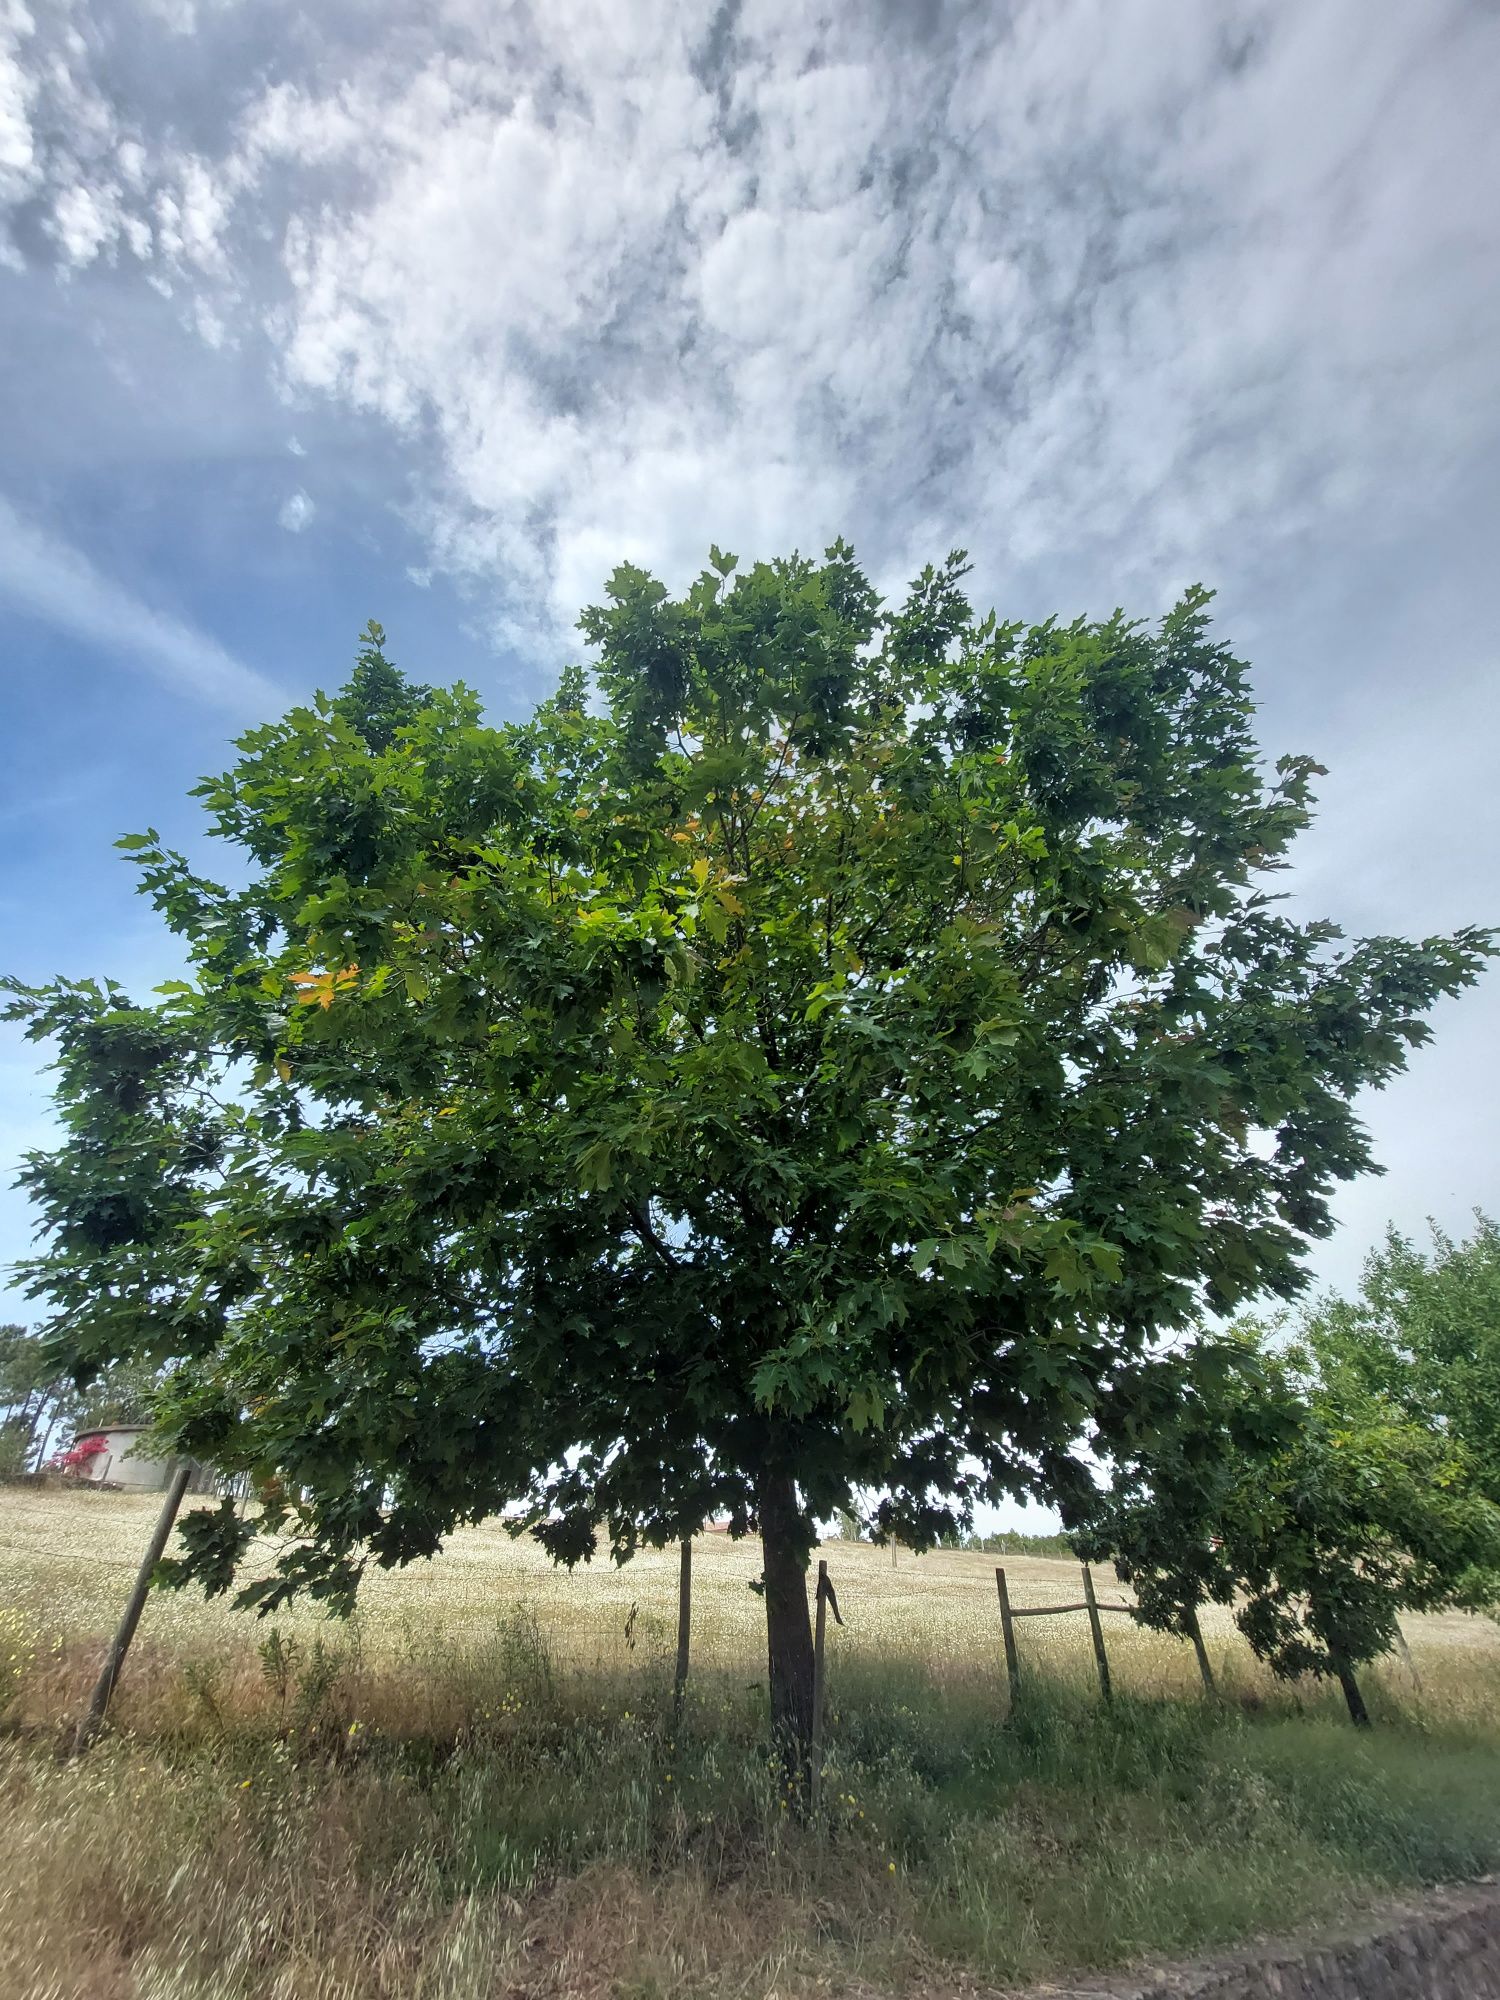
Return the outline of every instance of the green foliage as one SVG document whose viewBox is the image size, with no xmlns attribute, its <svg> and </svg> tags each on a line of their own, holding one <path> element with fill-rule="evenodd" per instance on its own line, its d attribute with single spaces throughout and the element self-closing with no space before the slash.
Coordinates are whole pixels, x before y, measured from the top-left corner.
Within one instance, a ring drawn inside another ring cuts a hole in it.
<svg viewBox="0 0 1500 2000">
<path fill-rule="evenodd" d="M 28 1428 L 13 1419 L 0 1424 L 0 1481 L 20 1479 L 29 1470 L 31 1453 L 31 1438 Z"/>
<path fill-rule="evenodd" d="M 84 1370 L 87 1387 L 81 1389 L 68 1371 L 72 1351 L 69 1342 L 50 1342 L 20 1325 L 0 1326 L 0 1478 L 16 1478 L 36 1469 L 71 1439 L 108 1424 L 148 1422 L 159 1383 L 159 1370 L 149 1362 L 124 1360 Z"/>
<path fill-rule="evenodd" d="M 160 1370 L 153 1363 L 125 1360 L 106 1365 L 77 1396 L 78 1407 L 72 1419 L 73 1435 L 109 1426 L 147 1423 L 151 1420 L 161 1382 Z"/>
<path fill-rule="evenodd" d="M 381 753 L 391 748 L 400 730 L 412 723 L 434 694 L 431 688 L 410 683 L 384 655 L 385 632 L 373 619 L 364 632 L 353 675 L 336 702 L 337 711 L 354 729 L 372 752 Z"/>
<path fill-rule="evenodd" d="M 972 1551 L 989 1554 L 1066 1558 L 1074 1554 L 1073 1541 L 1065 1532 L 1038 1533 L 1010 1530 L 983 1535 L 973 1534 L 966 1537 L 963 1546 Z"/>
<path fill-rule="evenodd" d="M 1195 1342 L 1184 1355 L 1150 1361 L 1138 1370 L 1134 1401 L 1153 1391 L 1164 1406 L 1159 1420 L 1116 1448 L 1109 1488 L 1086 1495 L 1068 1517 L 1071 1544 L 1086 1561 L 1112 1561 L 1121 1579 L 1134 1588 L 1141 1623 L 1185 1637 L 1200 1606 L 1209 1601 L 1231 1602 L 1241 1582 L 1235 1555 L 1225 1544 L 1227 1525 L 1249 1507 L 1277 1452 L 1290 1446 L 1297 1437 L 1299 1406 L 1293 1386 L 1264 1353 L 1252 1330 L 1243 1329 L 1226 1340 Z"/>
<path fill-rule="evenodd" d="M 1263 886 L 1308 818 L 1312 762 L 1260 766 L 1245 668 L 1209 634 L 1206 593 L 1194 590 L 1153 630 L 1128 620 L 1005 626 L 970 609 L 959 555 L 923 573 L 900 608 L 884 612 L 847 547 L 739 570 L 722 554 L 680 600 L 627 564 L 581 624 L 597 655 L 526 722 L 489 728 L 468 690 L 412 688 L 388 665 L 373 627 L 348 690 L 244 736 L 234 768 L 198 787 L 213 832 L 238 851 L 229 888 L 144 833 L 122 843 L 193 967 L 147 1008 L 90 981 L 14 992 L 11 1013 L 57 1044 L 66 1141 L 25 1170 L 51 1245 L 29 1274 L 74 1365 L 174 1361 L 162 1421 L 174 1448 L 253 1475 L 287 1553 L 243 1595 L 268 1610 L 303 1586 L 347 1603 L 363 1562 L 404 1563 L 509 1502 L 561 1560 L 673 1538 L 721 1512 L 742 1532 L 774 1508 L 780 1542 L 804 1558 L 815 1520 L 879 1492 L 875 1529 L 919 1547 L 968 1523 L 975 1502 L 1087 1488 L 1073 1446 L 1092 1426 L 1106 1445 L 1145 1434 L 1172 1399 L 1139 1360 L 1202 1310 L 1296 1289 L 1334 1184 L 1370 1164 L 1351 1099 L 1399 1071 L 1434 1000 L 1471 982 L 1491 946 L 1485 935 L 1342 945 L 1331 924 L 1296 925 Z M 229 1511 L 197 1518 L 181 1573 L 225 1584 L 241 1545 Z"/>
<path fill-rule="evenodd" d="M 1374 1406 L 1345 1410 L 1314 1393 L 1291 1449 L 1276 1462 L 1271 1482 L 1260 1485 L 1258 1519 L 1246 1508 L 1228 1542 L 1249 1595 L 1237 1619 L 1253 1647 L 1279 1673 L 1337 1673 L 1386 1652 L 1397 1638 L 1399 1613 L 1489 1602 L 1500 1588 L 1500 1513 L 1474 1491 L 1461 1453 L 1444 1437 L 1404 1421 L 1399 1412 Z"/>
<path fill-rule="evenodd" d="M 1500 1511 L 1479 1491 L 1462 1445 L 1343 1372 L 1320 1376 L 1307 1349 L 1274 1347 L 1248 1325 L 1230 1342 L 1189 1355 L 1190 1376 L 1172 1417 L 1116 1464 L 1112 1488 L 1078 1511 L 1075 1544 L 1086 1557 L 1112 1559 L 1121 1577 L 1134 1586 L 1143 1623 L 1185 1633 L 1198 1606 L 1209 1600 L 1236 1604 L 1235 1618 L 1255 1651 L 1279 1675 L 1346 1676 L 1396 1643 L 1400 1611 L 1483 1605 L 1500 1593 Z"/>
<path fill-rule="evenodd" d="M 15 1323 L 0 1324 L 0 1406 L 11 1407 L 20 1402 L 37 1387 L 37 1348 L 27 1328 Z"/>
<path fill-rule="evenodd" d="M 1354 1299 L 1324 1298 L 1298 1319 L 1297 1337 L 1311 1351 L 1323 1379 L 1346 1382 L 1351 1393 L 1365 1391 L 1385 1397 L 1417 1422 L 1440 1428 L 1461 1445 L 1473 1480 L 1489 1500 L 1500 1505 L 1500 1225 L 1478 1214 L 1471 1237 L 1457 1242 L 1434 1227 L 1428 1253 L 1393 1229 L 1367 1261 Z"/>
<path fill-rule="evenodd" d="M 0 1325 L 0 1478 L 15 1479 L 28 1471 L 49 1410 L 54 1409 L 61 1384 L 52 1379 L 52 1371 L 43 1365 L 41 1345 L 23 1326 L 14 1323 Z"/>
</svg>

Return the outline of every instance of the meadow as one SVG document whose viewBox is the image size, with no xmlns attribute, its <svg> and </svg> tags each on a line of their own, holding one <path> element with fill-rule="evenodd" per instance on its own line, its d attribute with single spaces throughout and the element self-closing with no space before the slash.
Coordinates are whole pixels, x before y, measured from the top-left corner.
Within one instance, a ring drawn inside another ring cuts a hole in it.
<svg viewBox="0 0 1500 2000">
<path fill-rule="evenodd" d="M 154 1517 L 156 1498 L 0 1486 L 0 1994 L 59 2000 L 465 2000 L 478 1995 L 621 1995 L 626 2000 L 990 1988 L 1199 1949 L 1344 1914 L 1396 1889 L 1500 1867 L 1500 1630 L 1460 1614 L 1409 1623 L 1410 1664 L 1393 1658 L 1367 1676 L 1375 1730 L 1351 1730 L 1336 1690 L 1272 1685 L 1224 1615 L 1205 1623 L 1221 1698 L 1205 1700 L 1190 1648 L 1113 1618 L 1107 1628 L 1116 1701 L 1101 1705 L 1083 1618 L 1028 1620 L 1021 1629 L 1022 1699 L 1009 1714 L 991 1557 L 942 1550 L 922 1557 L 836 1542 L 825 1549 L 847 1624 L 831 1632 L 827 1810 L 811 1824 L 798 1817 L 767 1744 L 758 1548 L 706 1536 L 696 1547 L 692 1682 L 680 1727 L 672 1719 L 676 1551 L 565 1572 L 496 1524 L 459 1535 L 439 1559 L 368 1579 L 356 1618 L 341 1624 L 304 1607 L 262 1622 L 195 1595 L 153 1592 L 104 1740 L 81 1762 L 60 1757 Z M 1064 1560 L 1005 1558 L 1016 1605 L 1075 1599 L 1079 1572 Z"/>
</svg>

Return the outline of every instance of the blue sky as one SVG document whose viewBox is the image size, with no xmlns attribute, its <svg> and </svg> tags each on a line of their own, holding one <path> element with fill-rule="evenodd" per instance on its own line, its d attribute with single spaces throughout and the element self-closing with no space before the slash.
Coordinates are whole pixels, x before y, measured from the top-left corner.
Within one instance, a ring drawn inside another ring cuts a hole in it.
<svg viewBox="0 0 1500 2000">
<path fill-rule="evenodd" d="M 1011 5 L 537 5 L 454 0 L 288 8 L 276 0 L 0 0 L 0 890 L 5 968 L 26 977 L 107 972 L 138 988 L 171 974 L 170 953 L 110 843 L 146 823 L 193 841 L 188 785 L 223 762 L 232 732 L 345 677 L 356 632 L 373 614 L 420 678 L 468 678 L 501 715 L 522 712 L 576 650 L 571 619 L 624 555 L 682 582 L 714 541 L 753 556 L 849 536 L 887 589 L 956 543 L 974 555 L 976 593 L 1009 615 L 1160 609 L 1191 578 L 1217 586 L 1222 627 L 1254 665 L 1267 751 L 1310 750 L 1329 766 L 1322 817 L 1287 885 L 1302 906 L 1362 933 L 1500 920 L 1494 762 L 1500 701 L 1492 601 L 1500 418 L 1500 13 L 1482 6 L 1369 7 L 1367 1 L 1017 0 Z M 1342 1283 L 1385 1224 L 1499 1208 L 1496 981 L 1440 1013 L 1437 1042 L 1368 1113 L 1389 1176 L 1347 1190 L 1318 1274 Z M 47 1130 L 34 1053 L 13 1037 L 0 1046 L 0 1171 Z M 0 1258 L 25 1252 L 25 1206 L 0 1197 Z"/>
</svg>

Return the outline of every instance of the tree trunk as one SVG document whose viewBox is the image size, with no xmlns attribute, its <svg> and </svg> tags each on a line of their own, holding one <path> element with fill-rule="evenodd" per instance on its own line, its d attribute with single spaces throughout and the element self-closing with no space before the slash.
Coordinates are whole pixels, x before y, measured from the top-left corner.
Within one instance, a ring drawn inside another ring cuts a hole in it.
<svg viewBox="0 0 1500 2000">
<path fill-rule="evenodd" d="M 59 1378 L 42 1389 L 37 1409 L 32 1419 L 31 1445 L 35 1452 L 32 1470 L 40 1472 L 45 1464 L 47 1448 L 64 1409 L 63 1398 L 67 1385 L 64 1378 Z M 46 1425 L 38 1448 L 36 1440 L 36 1432 L 45 1415 Z"/>
<path fill-rule="evenodd" d="M 36 1448 L 35 1429 L 34 1424 L 29 1449 L 35 1448 L 35 1458 L 32 1467 L 34 1471 L 40 1472 L 45 1464 L 47 1451 L 57 1420 L 60 1406 L 54 1403 L 52 1412 L 41 1438 L 40 1446 Z M 39 1410 L 37 1422 L 41 1413 Z"/>
<path fill-rule="evenodd" d="M 24 1431 L 23 1467 L 29 1467 L 32 1454 L 36 1444 L 37 1429 L 46 1406 L 45 1391 L 38 1390 L 27 1394 L 20 1404 L 19 1413 L 12 1418 Z M 33 1393 L 37 1398 L 33 1408 Z"/>
<path fill-rule="evenodd" d="M 1370 1717 L 1352 1669 L 1347 1664 L 1337 1663 L 1336 1670 L 1352 1722 L 1359 1727 L 1370 1727 Z"/>
<path fill-rule="evenodd" d="M 813 1726 L 814 1652 L 806 1585 L 807 1548 L 794 1483 L 789 1474 L 776 1469 L 760 1476 L 758 1501 L 763 1552 L 771 1721 L 792 1781 L 805 1785 Z"/>
<path fill-rule="evenodd" d="M 1198 1666 L 1205 1690 L 1212 1696 L 1215 1692 L 1215 1684 L 1211 1666 L 1202 1634 L 1196 1607 L 1190 1607 L 1186 1615 L 1186 1630 L 1193 1646 Z"/>
</svg>

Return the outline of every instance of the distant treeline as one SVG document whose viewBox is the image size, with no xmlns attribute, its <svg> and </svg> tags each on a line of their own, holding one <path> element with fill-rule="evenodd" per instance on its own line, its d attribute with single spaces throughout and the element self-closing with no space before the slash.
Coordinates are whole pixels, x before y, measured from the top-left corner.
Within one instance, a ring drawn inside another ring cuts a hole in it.
<svg viewBox="0 0 1500 2000">
<path fill-rule="evenodd" d="M 987 1535 L 970 1534 L 963 1538 L 962 1546 L 972 1552 L 1000 1555 L 1022 1555 L 1070 1558 L 1074 1552 L 1068 1537 L 1062 1533 L 1040 1534 L 1015 1531 L 1006 1531 Z"/>
</svg>

